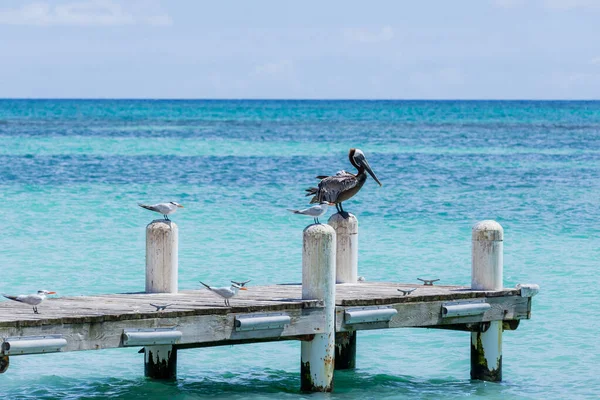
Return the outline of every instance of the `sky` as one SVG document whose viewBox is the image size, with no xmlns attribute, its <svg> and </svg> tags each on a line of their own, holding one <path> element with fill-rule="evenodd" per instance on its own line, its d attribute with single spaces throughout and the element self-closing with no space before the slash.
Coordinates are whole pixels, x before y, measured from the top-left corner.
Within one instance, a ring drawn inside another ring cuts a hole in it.
<svg viewBox="0 0 600 400">
<path fill-rule="evenodd" d="M 0 98 L 74 98 L 323 99 L 600 99 L 600 0 L 528 0 L 312 1 L 256 0 L 252 1 L 156 0 L 1 0 L 0 5 Z"/>
</svg>

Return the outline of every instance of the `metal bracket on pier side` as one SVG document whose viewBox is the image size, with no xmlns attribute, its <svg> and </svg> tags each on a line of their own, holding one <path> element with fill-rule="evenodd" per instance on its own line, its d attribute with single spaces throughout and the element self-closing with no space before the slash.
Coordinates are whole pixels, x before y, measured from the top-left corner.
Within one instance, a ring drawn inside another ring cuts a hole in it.
<svg viewBox="0 0 600 400">
<path fill-rule="evenodd" d="M 389 322 L 393 316 L 397 314 L 397 310 L 392 307 L 384 306 L 386 307 L 370 307 L 352 308 L 344 310 L 344 323 L 347 325 L 377 322 Z"/>
<path fill-rule="evenodd" d="M 45 335 L 43 336 L 33 336 L 11 337 L 4 338 L 1 347 L 1 355 L 17 355 L 34 354 L 58 352 L 67 345 L 67 342 L 62 335 Z"/>
<path fill-rule="evenodd" d="M 262 313 L 260 314 L 255 314 L 239 315 L 235 317 L 235 329 L 237 332 L 244 331 L 265 330 L 272 329 L 283 329 L 285 325 L 291 324 L 291 318 L 289 315 L 282 313 Z"/>
<path fill-rule="evenodd" d="M 442 304 L 441 310 L 443 318 L 447 318 L 465 316 L 480 315 L 484 313 L 491 308 L 491 305 L 485 302 L 485 299 L 480 299 L 476 300 L 464 301 L 451 302 Z"/>
<path fill-rule="evenodd" d="M 515 288 L 520 289 L 520 296 L 523 297 L 532 297 L 539 293 L 540 288 L 539 285 L 535 284 L 517 284 Z"/>
<path fill-rule="evenodd" d="M 152 328 L 148 329 L 123 329 L 122 342 L 124 347 L 137 346 L 166 345 L 178 343 L 182 337 L 182 333 L 171 328 Z"/>
</svg>

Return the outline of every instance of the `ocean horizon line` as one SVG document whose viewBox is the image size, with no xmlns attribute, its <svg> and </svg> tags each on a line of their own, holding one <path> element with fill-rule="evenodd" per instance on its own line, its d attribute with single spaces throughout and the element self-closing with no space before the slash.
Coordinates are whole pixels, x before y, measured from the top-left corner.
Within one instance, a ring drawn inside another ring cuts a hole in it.
<svg viewBox="0 0 600 400">
<path fill-rule="evenodd" d="M 445 99 L 406 98 L 390 99 L 383 98 L 379 99 L 363 98 L 175 98 L 127 97 L 84 97 L 80 98 L 76 97 L 0 97 L 0 101 L 154 101 L 158 102 L 163 101 L 212 101 L 216 102 L 247 101 L 266 102 L 264 101 L 299 102 L 329 102 L 333 101 L 342 102 L 516 102 L 545 102 L 549 103 L 564 102 L 584 102 L 591 103 L 600 101 L 600 99 L 537 99 L 533 98 L 529 99 L 453 99 L 449 98 Z"/>
</svg>

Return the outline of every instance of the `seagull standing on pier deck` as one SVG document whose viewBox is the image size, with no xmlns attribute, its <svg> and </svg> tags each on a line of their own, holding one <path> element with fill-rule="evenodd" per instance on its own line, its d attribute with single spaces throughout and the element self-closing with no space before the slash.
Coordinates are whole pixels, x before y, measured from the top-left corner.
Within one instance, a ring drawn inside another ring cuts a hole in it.
<svg viewBox="0 0 600 400">
<path fill-rule="evenodd" d="M 303 210 L 298 210 L 288 209 L 288 211 L 295 213 L 293 214 L 298 214 L 310 216 L 314 218 L 315 224 L 320 224 L 318 217 L 323 216 L 327 212 L 328 206 L 335 205 L 327 201 L 323 201 L 319 204 Z"/>
<path fill-rule="evenodd" d="M 185 208 L 180 204 L 176 202 L 172 201 L 168 203 L 162 203 L 151 205 L 138 204 L 140 207 L 162 214 L 165 220 L 169 220 L 168 215 L 172 214 L 176 212 L 178 208 Z"/>
<path fill-rule="evenodd" d="M 230 306 L 229 299 L 233 297 L 237 294 L 239 290 L 247 290 L 247 288 L 237 284 L 238 283 L 234 283 L 229 287 L 217 287 L 219 288 L 212 287 L 200 281 L 200 283 L 204 286 L 209 290 L 224 298 L 225 306 Z"/>
<path fill-rule="evenodd" d="M 382 185 L 372 170 L 362 151 L 353 147 L 349 152 L 349 158 L 350 162 L 357 170 L 357 175 L 346 171 L 339 171 L 335 176 L 316 176 L 321 180 L 317 188 L 313 187 L 306 189 L 306 196 L 315 196 L 311 199 L 311 203 L 319 203 L 326 201 L 335 204 L 338 211 L 344 218 L 348 218 L 348 213 L 343 210 L 342 206 L 342 202 L 351 198 L 362 188 L 367 178 L 367 172 L 381 187 Z"/>
<path fill-rule="evenodd" d="M 54 294 L 57 292 L 44 290 L 39 290 L 36 294 L 24 295 L 13 296 L 5 294 L 3 294 L 4 297 L 15 301 L 24 303 L 33 306 L 33 311 L 35 314 L 39 314 L 37 309 L 37 305 L 38 305 L 45 299 L 47 295 Z"/>
</svg>

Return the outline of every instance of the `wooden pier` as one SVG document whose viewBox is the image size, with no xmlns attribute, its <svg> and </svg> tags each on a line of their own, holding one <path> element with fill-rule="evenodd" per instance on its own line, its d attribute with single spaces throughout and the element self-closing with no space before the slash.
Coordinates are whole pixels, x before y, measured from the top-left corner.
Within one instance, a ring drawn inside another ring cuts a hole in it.
<svg viewBox="0 0 600 400">
<path fill-rule="evenodd" d="M 46 300 L 40 308 L 40 314 L 34 314 L 29 306 L 6 302 L 0 302 L 0 337 L 35 336 L 55 334 L 64 336 L 67 344 L 61 351 L 96 350 L 123 347 L 123 329 L 173 328 L 182 332 L 182 337 L 174 346 L 185 348 L 233 344 L 256 339 L 280 340 L 285 339 L 305 340 L 308 336 L 320 332 L 323 319 L 323 303 L 317 300 L 301 300 L 301 284 L 252 287 L 231 300 L 231 307 L 225 307 L 222 300 L 207 290 L 183 291 L 177 294 L 156 294 L 132 293 L 89 296 L 65 297 Z M 530 318 L 532 296 L 517 288 L 494 291 L 474 291 L 467 287 L 455 286 L 432 286 L 378 282 L 362 282 L 355 284 L 336 284 L 336 332 L 355 330 L 416 327 L 474 330 L 481 323 L 497 320 L 506 322 L 505 326 L 515 326 L 519 320 Z M 246 331 L 236 328 L 236 318 L 280 314 L 289 315 L 290 321 L 279 328 L 258 328 Z M 351 324 L 345 322 L 345 312 L 369 308 L 397 310 L 388 320 Z M 482 314 L 450 317 L 443 316 L 442 307 L 454 304 L 490 304 Z M 404 296 L 396 289 L 417 288 L 411 295 Z M 157 311 L 151 304 L 172 304 L 163 311 Z"/>
<path fill-rule="evenodd" d="M 40 314 L 34 314 L 30 306 L 9 302 L 0 302 L 0 372 L 7 371 L 11 356 L 61 351 L 96 350 L 123 347 L 144 348 L 146 375 L 155 378 L 175 378 L 177 350 L 189 348 L 284 340 L 299 340 L 303 342 L 301 362 L 302 389 L 309 391 L 331 391 L 334 361 L 337 368 L 353 368 L 356 349 L 356 332 L 362 330 L 410 327 L 451 329 L 470 332 L 472 336 L 472 378 L 496 381 L 501 380 L 501 338 L 503 330 L 515 330 L 521 319 L 530 319 L 532 298 L 537 292 L 536 285 L 508 288 L 499 287 L 490 289 L 459 286 L 428 285 L 412 283 L 374 282 L 335 283 L 336 243 L 334 229 L 328 225 L 311 225 L 304 231 L 303 284 L 287 284 L 267 286 L 251 286 L 230 300 L 231 307 L 226 307 L 220 297 L 207 290 L 177 291 L 176 286 L 172 293 L 132 293 L 53 298 L 45 301 L 38 307 Z M 147 256 L 151 253 L 152 271 L 161 270 L 156 264 L 177 262 L 177 256 L 160 257 L 161 250 L 152 243 L 169 241 L 148 241 Z M 495 248 L 487 243 L 485 249 L 492 257 L 482 258 L 494 268 L 498 266 Z M 147 273 L 146 291 L 151 292 L 153 275 Z M 479 257 L 474 246 L 473 262 L 478 263 Z M 162 311 L 153 305 L 169 305 Z M 355 259 L 346 264 L 356 269 Z M 397 289 L 405 290 L 415 288 L 409 295 Z M 167 270 L 176 271 L 177 267 L 169 264 Z M 168 236 L 170 231 L 164 228 L 161 234 Z M 486 235 L 491 240 L 498 240 L 498 236 Z M 337 259 L 339 270 L 340 250 L 338 246 Z M 472 276 L 481 281 L 481 272 Z M 355 271 L 345 276 L 356 277 Z M 355 252 L 356 243 L 348 251 Z M 178 276 L 171 272 L 167 276 Z"/>
</svg>

